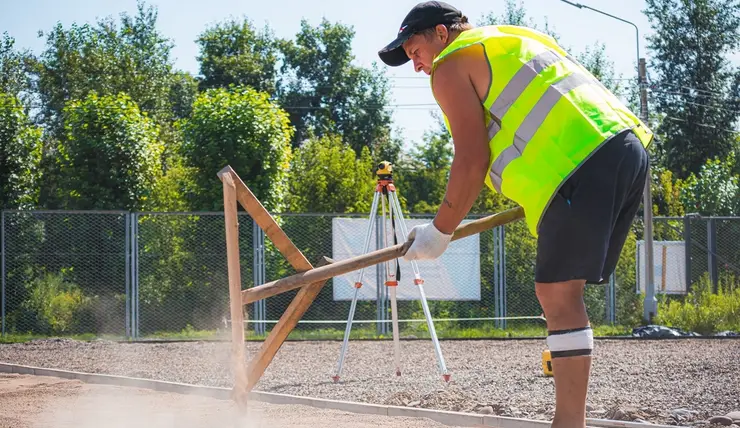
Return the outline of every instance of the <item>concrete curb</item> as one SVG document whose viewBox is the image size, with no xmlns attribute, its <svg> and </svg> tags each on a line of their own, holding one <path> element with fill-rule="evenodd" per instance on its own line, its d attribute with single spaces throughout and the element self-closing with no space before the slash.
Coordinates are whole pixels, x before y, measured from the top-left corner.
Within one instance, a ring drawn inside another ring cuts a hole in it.
<svg viewBox="0 0 740 428">
<path fill-rule="evenodd" d="M 281 405 L 303 405 L 316 408 L 338 410 L 352 413 L 421 418 L 427 418 L 446 425 L 469 427 L 526 428 L 545 428 L 550 426 L 550 422 L 538 420 L 426 409 L 372 404 L 315 398 L 257 391 L 252 391 L 249 396 L 251 400 L 265 403 Z M 203 386 L 123 376 L 86 373 L 4 363 L 0 363 L 0 373 L 12 373 L 54 377 L 77 380 L 87 383 L 138 388 L 189 395 L 195 395 L 224 400 L 231 400 L 231 388 Z M 682 428 L 678 426 L 668 426 L 622 421 L 588 418 L 587 423 L 589 427 L 612 428 Z"/>
</svg>

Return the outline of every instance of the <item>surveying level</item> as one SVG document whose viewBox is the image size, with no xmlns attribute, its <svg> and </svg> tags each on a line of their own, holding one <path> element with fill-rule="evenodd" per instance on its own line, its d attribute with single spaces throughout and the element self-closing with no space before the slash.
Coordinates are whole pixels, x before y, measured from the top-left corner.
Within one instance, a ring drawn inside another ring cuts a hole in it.
<svg viewBox="0 0 740 428">
<path fill-rule="evenodd" d="M 392 164 L 387 161 L 381 161 L 376 172 L 378 178 L 370 210 L 370 214 L 363 247 L 363 254 L 369 253 L 372 240 L 373 227 L 378 217 L 378 205 L 381 209 L 378 233 L 382 236 L 384 248 L 389 246 L 389 237 L 396 244 L 406 240 L 409 232 L 403 215 L 392 176 Z M 400 267 L 397 259 L 385 263 L 386 279 L 384 284 L 387 288 L 390 296 L 394 352 L 394 362 L 397 376 L 401 376 L 400 345 L 396 291 L 400 278 Z M 437 359 L 439 372 L 442 376 L 445 382 L 449 382 L 451 376 L 447 369 L 441 350 L 424 290 L 424 282 L 416 260 L 410 262 L 414 274 L 413 283 L 417 289 L 431 339 Z M 355 289 L 349 312 L 344 336 L 336 371 L 332 377 L 335 383 L 339 381 L 343 368 L 347 352 L 350 333 L 355 314 L 359 290 L 363 285 L 364 268 L 358 271 L 356 280 L 354 284 Z"/>
<path fill-rule="evenodd" d="M 376 173 L 381 180 L 388 180 L 392 179 L 392 164 L 387 161 L 383 161 L 379 163 Z"/>
</svg>

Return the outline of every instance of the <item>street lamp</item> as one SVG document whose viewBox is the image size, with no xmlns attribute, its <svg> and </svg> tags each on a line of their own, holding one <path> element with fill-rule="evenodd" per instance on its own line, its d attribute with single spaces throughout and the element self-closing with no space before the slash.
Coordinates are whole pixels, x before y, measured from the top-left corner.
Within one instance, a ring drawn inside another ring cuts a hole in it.
<svg viewBox="0 0 740 428">
<path fill-rule="evenodd" d="M 643 315 L 644 320 L 650 322 L 657 313 L 657 300 L 655 296 L 654 277 L 653 230 L 652 207 L 651 180 L 651 173 L 648 165 L 647 177 L 644 192 L 644 230 L 645 252 L 646 278 L 646 295 L 643 306 L 644 310 Z M 580 9 L 588 9 L 631 25 L 635 28 L 638 65 L 638 83 L 640 90 L 640 116 L 646 125 L 648 122 L 646 80 L 646 68 L 645 59 L 640 57 L 639 46 L 639 29 L 634 23 L 586 5 L 565 0 L 560 0 L 563 2 Z"/>
<path fill-rule="evenodd" d="M 583 4 L 577 3 L 572 2 L 567 0 L 560 0 L 577 8 L 581 9 L 585 8 L 610 17 L 626 23 L 632 25 L 635 29 L 636 33 L 636 37 L 637 45 L 636 43 L 638 63 L 640 59 L 639 46 L 639 29 L 634 23 L 610 14 Z"/>
</svg>

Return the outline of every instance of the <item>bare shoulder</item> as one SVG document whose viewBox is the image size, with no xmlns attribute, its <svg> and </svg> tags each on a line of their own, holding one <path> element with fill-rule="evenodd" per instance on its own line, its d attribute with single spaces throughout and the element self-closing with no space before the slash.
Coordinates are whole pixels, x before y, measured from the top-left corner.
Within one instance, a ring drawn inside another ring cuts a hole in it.
<svg viewBox="0 0 740 428">
<path fill-rule="evenodd" d="M 432 90 L 436 98 L 446 98 L 454 95 L 456 89 L 469 84 L 469 77 L 466 71 L 461 57 L 455 55 L 447 58 L 437 66 L 432 79 Z"/>
<path fill-rule="evenodd" d="M 441 109 L 447 117 L 454 140 L 459 139 L 468 140 L 467 134 L 472 131 L 477 133 L 481 130 L 485 130 L 482 104 L 470 75 L 469 60 L 464 56 L 455 55 L 448 58 L 437 66 L 432 81 L 432 91 Z M 473 138 L 478 139 L 477 135 Z"/>
<path fill-rule="evenodd" d="M 457 52 L 452 53 L 441 63 L 436 68 L 432 87 L 435 97 L 454 96 L 455 92 L 463 88 L 468 88 L 472 87 L 476 94 L 479 102 L 483 102 L 489 89 L 492 77 L 492 72 L 484 50 L 481 45 L 474 45 Z"/>
</svg>

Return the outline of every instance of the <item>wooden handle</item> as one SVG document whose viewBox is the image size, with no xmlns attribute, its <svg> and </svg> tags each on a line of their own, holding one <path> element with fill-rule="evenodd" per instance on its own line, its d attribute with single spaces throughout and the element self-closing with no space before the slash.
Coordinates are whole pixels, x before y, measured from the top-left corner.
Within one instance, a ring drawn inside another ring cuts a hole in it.
<svg viewBox="0 0 740 428">
<path fill-rule="evenodd" d="M 405 256 L 413 240 L 406 242 L 350 258 L 312 269 L 242 291 L 242 303 L 247 304 L 301 287 L 308 284 L 326 280 L 333 277 Z M 451 239 L 453 241 L 460 239 L 515 221 L 524 217 L 524 210 L 520 207 L 512 209 L 476 220 L 460 226 L 455 231 Z"/>
</svg>

